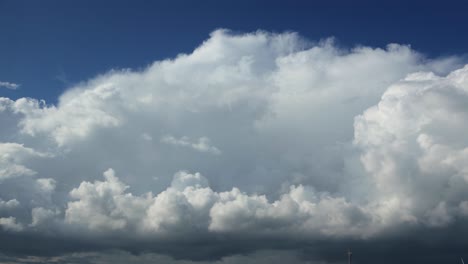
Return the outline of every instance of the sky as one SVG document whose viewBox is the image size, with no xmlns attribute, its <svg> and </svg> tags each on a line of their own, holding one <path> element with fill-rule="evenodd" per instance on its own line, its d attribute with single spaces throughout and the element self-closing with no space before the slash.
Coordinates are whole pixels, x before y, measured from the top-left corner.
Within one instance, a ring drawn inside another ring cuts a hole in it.
<svg viewBox="0 0 468 264">
<path fill-rule="evenodd" d="M 352 249 L 354 263 L 455 263 L 467 258 L 468 234 L 468 108 L 467 5 L 460 1 L 415 1 L 407 2 L 343 1 L 116 1 L 0 1 L 0 263 L 219 263 L 347 263 L 346 250 Z"/>
</svg>

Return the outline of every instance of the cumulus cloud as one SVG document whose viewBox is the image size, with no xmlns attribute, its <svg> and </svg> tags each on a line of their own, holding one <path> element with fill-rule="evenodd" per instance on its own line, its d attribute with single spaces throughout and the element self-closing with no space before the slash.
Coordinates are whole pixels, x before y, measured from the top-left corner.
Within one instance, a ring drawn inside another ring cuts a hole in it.
<svg viewBox="0 0 468 264">
<path fill-rule="evenodd" d="M 131 193 L 125 194 L 124 192 L 128 187 L 121 182 L 114 174 L 114 170 L 110 169 L 104 172 L 105 182 L 97 181 L 93 183 L 85 182 L 81 183 L 79 187 L 74 189 L 70 192 L 70 196 L 78 201 L 69 202 L 65 214 L 65 221 L 70 224 L 83 226 L 92 230 L 101 231 L 110 231 L 129 228 L 130 223 L 136 225 L 135 221 L 141 219 L 147 205 L 149 198 L 134 197 Z"/>
<path fill-rule="evenodd" d="M 0 87 L 2 87 L 8 89 L 14 90 L 18 89 L 20 85 L 15 83 L 8 82 L 4 82 L 0 81 Z"/>
<path fill-rule="evenodd" d="M 31 176 L 37 174 L 33 169 L 28 168 L 22 164 L 25 160 L 35 157 L 47 157 L 48 154 L 35 151 L 34 149 L 26 147 L 22 144 L 14 143 L 0 143 L 0 181 L 10 178 L 14 177 L 25 176 Z"/>
<path fill-rule="evenodd" d="M 459 207 L 468 198 L 465 191 L 468 181 L 465 159 L 468 140 L 462 131 L 468 128 L 464 121 L 468 116 L 468 110 L 465 106 L 468 99 L 466 76 L 468 76 L 468 66 L 455 71 L 443 78 L 432 73 L 414 73 L 394 84 L 384 93 L 380 102 L 367 110 L 355 119 L 355 144 L 364 150 L 361 156 L 362 163 L 375 184 L 380 199 L 394 199 L 405 201 L 405 205 L 398 208 L 398 212 L 407 211 L 420 221 L 435 226 L 448 225 L 460 214 Z"/>
<path fill-rule="evenodd" d="M 7 201 L 3 201 L 5 200 L 0 199 L 0 210 L 3 209 L 7 209 L 14 208 L 18 206 L 19 206 L 20 203 L 17 201 L 19 200 L 13 199 Z"/>
<path fill-rule="evenodd" d="M 15 217 L 1 217 L 0 220 L 0 228 L 2 228 L 3 230 L 17 232 L 24 230 L 22 224 L 18 223 L 17 222 Z"/>
<path fill-rule="evenodd" d="M 53 224 L 53 219 L 60 214 L 60 211 L 58 210 L 47 209 L 42 207 L 35 207 L 37 208 L 33 208 L 31 213 L 32 221 L 30 225 L 32 227 L 37 227 L 46 224 Z"/>
<path fill-rule="evenodd" d="M 56 180 L 55 180 L 51 178 L 39 178 L 41 179 L 37 179 L 36 182 L 40 190 L 44 191 L 42 192 L 48 192 L 46 193 L 52 192 L 55 190 L 56 186 Z"/>
<path fill-rule="evenodd" d="M 190 54 L 180 54 L 175 58 L 154 62 L 142 71 L 114 70 L 73 86 L 60 96 L 56 105 L 32 98 L 0 98 L 0 121 L 5 125 L 0 132 L 0 195 L 2 208 L 1 231 L 14 241 L 30 236 L 39 241 L 47 239 L 48 243 L 37 243 L 40 252 L 59 251 L 64 252 L 99 249 L 120 249 L 135 252 L 154 252 L 192 260 L 227 259 L 229 255 L 251 253 L 257 250 L 287 250 L 307 247 L 313 243 L 317 257 L 326 255 L 326 245 L 342 246 L 335 241 L 376 242 L 429 230 L 428 234 L 464 225 L 468 211 L 468 142 L 466 122 L 468 115 L 468 67 L 457 57 L 429 59 L 405 45 L 391 44 L 384 48 L 360 47 L 345 49 L 337 47 L 332 39 L 311 42 L 294 33 L 273 34 L 261 31 L 247 34 L 233 34 L 225 30 L 217 30 Z M 33 249 L 18 250 L 13 242 L 5 251 L 29 256 Z"/>
</svg>

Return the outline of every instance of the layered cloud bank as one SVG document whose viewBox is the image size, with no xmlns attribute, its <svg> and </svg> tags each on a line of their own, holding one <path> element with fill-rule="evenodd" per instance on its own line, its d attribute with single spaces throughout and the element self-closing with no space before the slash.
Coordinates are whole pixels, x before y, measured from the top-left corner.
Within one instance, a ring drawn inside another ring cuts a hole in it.
<svg viewBox="0 0 468 264">
<path fill-rule="evenodd" d="M 235 35 L 219 29 L 190 54 L 181 54 L 176 58 L 156 62 L 141 71 L 115 70 L 71 87 L 59 98 L 57 106 L 34 98 L 0 99 L 0 228 L 4 238 L 16 241 L 3 249 L 6 254 L 33 255 L 40 251 L 52 255 L 67 252 L 113 249 L 168 254 L 175 258 L 198 259 L 224 258 L 232 254 L 262 250 L 289 250 L 320 241 L 325 244 L 343 240 L 369 242 L 426 231 L 468 227 L 463 224 L 468 216 L 468 138 L 466 134 L 468 113 L 468 66 L 456 58 L 427 59 L 407 46 L 392 44 L 385 49 L 362 47 L 345 50 L 336 46 L 332 40 L 313 43 L 293 33 L 273 34 L 263 32 Z M 15 243 L 24 243 L 30 239 L 49 243 L 19 250 Z M 54 252 L 55 240 L 66 242 Z"/>
</svg>

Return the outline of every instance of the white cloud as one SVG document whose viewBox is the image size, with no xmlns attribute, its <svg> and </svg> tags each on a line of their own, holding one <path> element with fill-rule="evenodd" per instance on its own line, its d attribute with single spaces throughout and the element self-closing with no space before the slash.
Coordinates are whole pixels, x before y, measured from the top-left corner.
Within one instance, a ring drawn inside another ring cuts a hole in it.
<svg viewBox="0 0 468 264">
<path fill-rule="evenodd" d="M 0 210 L 3 209 L 9 209 L 14 208 L 20 205 L 19 201 L 15 199 L 7 200 L 9 201 L 3 201 L 5 200 L 0 199 Z"/>
<path fill-rule="evenodd" d="M 4 230 L 9 231 L 18 232 L 23 230 L 23 226 L 19 223 L 18 224 L 15 217 L 1 217 L 0 220 L 0 228 Z"/>
<path fill-rule="evenodd" d="M 8 82 L 4 82 L 0 81 L 0 87 L 6 88 L 9 89 L 14 90 L 18 89 L 20 85 L 15 83 Z"/>
<path fill-rule="evenodd" d="M 411 211 L 415 218 L 432 226 L 444 226 L 450 224 L 458 214 L 457 206 L 468 198 L 464 193 L 468 186 L 468 168 L 466 164 L 467 157 L 468 139 L 462 131 L 468 129 L 465 121 L 468 116 L 468 83 L 465 78 L 468 74 L 468 66 L 451 73 L 444 78 L 429 72 L 412 74 L 393 85 L 386 91 L 377 105 L 367 110 L 355 119 L 355 144 L 362 149 L 361 161 L 375 184 L 377 199 L 397 199 L 406 201 L 406 208 L 394 208 L 400 210 Z"/>
<path fill-rule="evenodd" d="M 121 182 L 114 174 L 112 168 L 104 172 L 105 182 L 97 181 L 93 183 L 87 182 L 82 182 L 79 187 L 74 189 L 70 192 L 70 196 L 77 201 L 73 201 L 68 203 L 65 213 L 65 221 L 70 224 L 83 226 L 92 230 L 100 231 L 104 232 L 130 228 L 135 228 L 136 222 L 140 220 L 145 210 L 148 206 L 151 195 L 147 197 L 135 197 L 129 193 L 125 194 L 124 192 L 128 187 Z"/>
<path fill-rule="evenodd" d="M 461 62 L 455 58 L 429 59 L 404 45 L 391 44 L 384 48 L 359 47 L 348 50 L 338 48 L 331 39 L 312 43 L 294 33 L 274 34 L 263 32 L 236 35 L 219 29 L 190 54 L 181 54 L 175 58 L 155 62 L 142 71 L 111 71 L 74 86 L 61 95 L 56 106 L 34 98 L 0 99 L 0 143 L 0 150 L 0 191 L 4 197 L 15 197 L 29 213 L 2 220 L 10 226 L 19 225 L 24 230 L 32 229 L 39 235 L 50 230 L 70 240 L 84 234 L 109 247 L 119 243 L 151 243 L 179 238 L 199 242 L 226 235 L 226 245 L 231 237 L 245 236 L 264 241 L 273 236 L 287 244 L 292 241 L 337 238 L 371 239 L 411 228 L 443 228 L 463 220 L 468 215 L 467 116 L 468 67 L 455 70 Z M 105 179 L 96 178 L 103 170 Z"/>
<path fill-rule="evenodd" d="M 175 236 L 180 233 L 190 233 L 194 232 L 261 235 L 284 235 L 288 234 L 326 236 L 341 236 L 363 237 L 372 235 L 385 225 L 380 221 L 384 215 L 370 207 L 364 207 L 350 203 L 341 197 L 334 197 L 327 193 L 320 193 L 307 186 L 291 186 L 289 191 L 276 200 L 271 202 L 263 195 L 250 195 L 242 192 L 237 188 L 224 192 L 217 192 L 210 188 L 206 179 L 199 173 L 192 174 L 185 172 L 176 173 L 170 187 L 155 196 L 150 193 L 138 197 L 126 192 L 129 187 L 122 183 L 115 175 L 113 170 L 109 169 L 104 174 L 106 181 L 84 182 L 77 188 L 72 190 L 70 195 L 78 201 L 69 202 L 66 210 L 65 221 L 71 225 L 76 225 L 93 232 L 99 231 L 103 236 L 122 232 L 128 235 L 145 236 L 153 234 L 170 234 Z"/>
<path fill-rule="evenodd" d="M 46 157 L 50 156 L 49 154 L 38 152 L 31 148 L 25 147 L 21 144 L 15 143 L 4 143 L 0 142 L 0 181 L 10 178 L 22 176 L 31 176 L 36 174 L 36 172 L 27 167 L 22 164 L 25 160 L 36 157 Z"/>
<path fill-rule="evenodd" d="M 53 224 L 52 219 L 56 217 L 60 214 L 60 211 L 56 210 L 48 209 L 41 207 L 37 207 L 32 209 L 31 213 L 32 219 L 32 221 L 30 225 L 32 227 L 37 227 L 46 224 Z"/>
<path fill-rule="evenodd" d="M 213 146 L 210 145 L 211 143 L 210 139 L 206 137 L 201 137 L 196 141 L 191 143 L 190 138 L 189 138 L 185 136 L 178 139 L 172 136 L 167 135 L 167 136 L 162 137 L 161 142 L 177 146 L 188 147 L 200 152 L 206 152 L 217 155 L 221 154 L 221 151 L 217 148 Z"/>
<path fill-rule="evenodd" d="M 92 130 L 94 126 L 103 127 L 115 127 L 121 122 L 118 116 L 110 113 L 105 109 L 105 102 L 116 98 L 116 87 L 111 83 L 99 85 L 91 90 L 79 90 L 79 88 L 68 92 L 66 96 L 63 96 L 59 102 L 58 107 L 45 105 L 44 102 L 29 98 L 21 98 L 15 101 L 13 106 L 14 112 L 23 114 L 26 118 L 22 119 L 19 124 L 22 128 L 22 132 L 34 136 L 39 133 L 44 134 L 50 133 L 58 145 L 62 146 L 67 142 L 86 137 Z"/>
<path fill-rule="evenodd" d="M 57 181 L 51 178 L 39 178 L 41 179 L 37 179 L 36 182 L 40 190 L 41 190 L 44 192 L 49 193 L 55 190 Z"/>
</svg>

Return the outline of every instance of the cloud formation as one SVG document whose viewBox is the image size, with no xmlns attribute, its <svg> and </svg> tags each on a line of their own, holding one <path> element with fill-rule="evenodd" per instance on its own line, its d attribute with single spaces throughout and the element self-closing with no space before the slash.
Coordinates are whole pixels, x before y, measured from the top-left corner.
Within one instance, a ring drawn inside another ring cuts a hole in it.
<svg viewBox="0 0 468 264">
<path fill-rule="evenodd" d="M 0 81 L 0 87 L 2 87 L 8 89 L 15 90 L 19 88 L 20 86 L 20 85 L 15 83 L 7 82 Z"/>
<path fill-rule="evenodd" d="M 385 48 L 357 47 L 347 50 L 337 47 L 331 39 L 313 43 L 293 33 L 273 34 L 262 31 L 237 35 L 225 30 L 217 30 L 190 54 L 180 54 L 175 58 L 155 62 L 142 71 L 114 70 L 72 87 L 61 95 L 56 106 L 33 98 L 0 98 L 0 121 L 6 126 L 0 133 L 0 232 L 13 241 L 49 241 L 20 251 L 13 243 L 2 250 L 6 253 L 23 256 L 40 254 L 57 255 L 81 251 L 122 250 L 168 255 L 175 259 L 229 261 L 229 256 L 273 250 L 297 250 L 314 247 L 313 255 L 306 256 L 315 261 L 329 260 L 329 248 L 340 248 L 338 241 L 353 241 L 354 245 L 390 240 L 396 236 L 415 236 L 466 227 L 463 223 L 468 215 L 468 139 L 464 120 L 468 117 L 468 66 L 463 67 L 463 61 L 454 57 L 430 59 L 404 45 L 390 44 Z M 296 253 L 285 258 L 301 261 Z M 431 237 L 436 245 L 441 238 Z"/>
<path fill-rule="evenodd" d="M 24 145 L 16 143 L 0 143 L 0 163 L 1 167 L 0 172 L 0 181 L 10 178 L 14 177 L 27 176 L 31 176 L 37 173 L 23 165 L 22 165 L 25 160 L 36 157 L 47 157 L 47 154 L 38 152 L 31 148 L 24 147 Z"/>
<path fill-rule="evenodd" d="M 368 109 L 355 119 L 355 144 L 362 148 L 361 160 L 364 167 L 372 177 L 380 197 L 390 200 L 394 199 L 400 202 L 399 212 L 408 212 L 411 217 L 430 226 L 445 226 L 455 221 L 457 217 L 462 217 L 463 205 L 468 198 L 464 191 L 468 180 L 466 167 L 467 139 L 462 131 L 467 128 L 464 121 L 468 116 L 468 110 L 465 106 L 468 101 L 467 87 L 468 65 L 463 68 L 455 71 L 443 78 L 431 73 L 418 72 L 410 75 L 388 88 L 377 105 Z"/>
<path fill-rule="evenodd" d="M 189 138 L 184 136 L 179 139 L 176 138 L 172 136 L 164 136 L 161 140 L 161 142 L 173 145 L 175 146 L 188 147 L 200 152 L 205 152 L 217 155 L 221 154 L 221 151 L 217 148 L 213 146 L 210 145 L 210 139 L 206 137 L 200 137 L 197 141 L 193 142 L 191 142 Z"/>
</svg>

